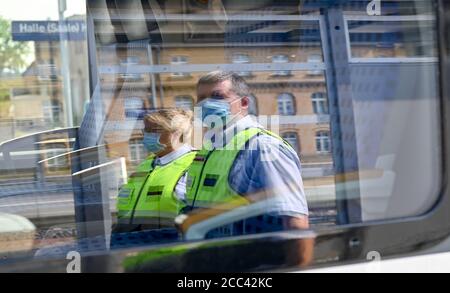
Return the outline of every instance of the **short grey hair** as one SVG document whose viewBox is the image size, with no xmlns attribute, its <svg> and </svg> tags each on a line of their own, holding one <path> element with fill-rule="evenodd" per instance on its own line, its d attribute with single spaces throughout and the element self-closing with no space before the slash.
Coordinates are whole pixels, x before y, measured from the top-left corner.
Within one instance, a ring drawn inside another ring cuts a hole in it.
<svg viewBox="0 0 450 293">
<path fill-rule="evenodd" d="M 207 84 L 208 85 L 216 84 L 227 80 L 231 81 L 232 89 L 234 93 L 241 97 L 250 96 L 250 90 L 248 85 L 242 77 L 237 74 L 233 72 L 219 71 L 213 71 L 208 73 L 200 78 L 198 82 L 197 87 Z"/>
</svg>

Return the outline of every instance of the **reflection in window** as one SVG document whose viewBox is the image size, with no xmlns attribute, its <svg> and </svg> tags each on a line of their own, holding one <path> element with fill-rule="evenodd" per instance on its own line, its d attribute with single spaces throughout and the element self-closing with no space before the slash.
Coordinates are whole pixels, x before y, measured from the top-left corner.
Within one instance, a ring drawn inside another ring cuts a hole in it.
<svg viewBox="0 0 450 293">
<path fill-rule="evenodd" d="M 184 56 L 173 56 L 171 60 L 171 64 L 174 65 L 181 66 L 179 65 L 184 65 L 188 63 L 188 57 Z M 173 74 L 172 72 L 172 77 L 188 77 L 191 75 L 187 72 L 174 72 Z"/>
<path fill-rule="evenodd" d="M 142 144 L 142 139 L 131 139 L 129 143 L 129 157 L 131 162 L 137 164 L 145 160 L 147 154 L 146 154 L 143 143 Z"/>
<path fill-rule="evenodd" d="M 296 132 L 287 132 L 283 134 L 282 133 L 282 138 L 286 140 L 293 148 L 297 153 L 300 153 L 300 150 L 298 140 L 298 136 Z"/>
<path fill-rule="evenodd" d="M 48 157 L 50 160 L 47 161 L 47 167 L 51 169 L 53 169 L 67 167 L 68 165 L 67 157 L 65 156 L 59 156 L 65 153 L 65 151 L 64 150 L 53 148 L 55 149 L 49 149 L 47 152 L 47 159 Z M 53 158 L 54 159 L 51 159 L 49 158 Z"/>
<path fill-rule="evenodd" d="M 131 68 L 134 66 L 139 65 L 140 61 L 140 58 L 137 56 L 127 56 L 127 57 L 121 60 L 120 61 L 120 65 L 124 67 Z M 121 78 L 126 79 L 137 80 L 141 79 L 141 75 L 136 73 L 122 73 L 120 76 Z"/>
<path fill-rule="evenodd" d="M 249 102 L 250 102 L 249 106 L 249 110 L 248 110 L 250 115 L 258 116 L 258 106 L 256 97 L 253 95 L 251 95 L 247 98 L 249 98 Z"/>
<path fill-rule="evenodd" d="M 435 20 L 431 19 L 422 19 L 424 20 L 404 21 L 362 21 L 348 20 L 351 55 L 354 58 L 412 58 L 437 57 Z"/>
<path fill-rule="evenodd" d="M 127 56 L 127 57 L 123 59 L 120 61 L 121 65 L 122 66 L 139 65 L 140 62 L 140 58 L 137 56 Z"/>
<path fill-rule="evenodd" d="M 289 62 L 289 58 L 288 56 L 283 54 L 279 54 L 272 57 L 272 63 L 287 63 Z M 272 74 L 275 76 L 287 76 L 291 75 L 291 71 L 287 70 L 284 70 L 280 71 L 276 71 Z"/>
<path fill-rule="evenodd" d="M 250 57 L 246 54 L 234 54 L 232 58 L 232 63 L 235 64 L 246 64 L 250 63 Z M 251 76 L 251 72 L 249 71 L 240 71 L 235 73 L 243 77 L 246 77 Z"/>
<path fill-rule="evenodd" d="M 133 118 L 135 119 L 143 117 L 144 108 L 144 104 L 143 100 L 139 97 L 136 97 L 132 96 L 130 97 L 126 97 L 124 101 L 124 105 L 125 115 L 126 118 Z"/>
<path fill-rule="evenodd" d="M 191 110 L 193 109 L 193 103 L 194 105 L 193 98 L 190 96 L 177 96 L 175 99 L 175 107 L 178 108 L 186 109 Z"/>
<path fill-rule="evenodd" d="M 60 120 L 61 106 L 58 100 L 45 100 L 42 105 L 43 115 L 44 121 L 47 123 L 58 123 L 62 120 Z"/>
<path fill-rule="evenodd" d="M 330 143 L 329 132 L 327 131 L 319 131 L 317 132 L 316 133 L 316 151 L 319 153 L 329 153 L 330 151 Z"/>
<path fill-rule="evenodd" d="M 309 63 L 322 63 L 322 56 L 319 54 L 310 54 L 309 56 L 308 54 L 307 61 Z M 310 70 L 309 72 L 308 70 L 308 75 L 322 75 L 322 71 L 320 70 Z"/>
<path fill-rule="evenodd" d="M 287 93 L 283 93 L 278 96 L 278 113 L 281 115 L 295 115 L 294 98 L 293 94 Z"/>
<path fill-rule="evenodd" d="M 320 92 L 315 92 L 317 93 L 313 93 L 311 98 L 312 100 L 313 109 L 315 114 L 329 114 L 328 106 L 327 97 L 326 93 Z"/>
<path fill-rule="evenodd" d="M 57 69 L 55 64 L 51 62 L 47 63 L 41 63 L 37 65 L 37 72 L 38 80 L 43 81 L 47 81 L 56 80 L 57 78 Z"/>
</svg>

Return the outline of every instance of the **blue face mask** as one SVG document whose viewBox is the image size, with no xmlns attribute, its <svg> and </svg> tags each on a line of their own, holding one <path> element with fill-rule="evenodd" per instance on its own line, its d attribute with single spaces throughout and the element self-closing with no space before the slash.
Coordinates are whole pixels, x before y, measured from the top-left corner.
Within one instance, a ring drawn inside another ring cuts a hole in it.
<svg viewBox="0 0 450 293">
<path fill-rule="evenodd" d="M 157 153 L 163 150 L 166 146 L 166 145 L 160 143 L 160 138 L 161 134 L 157 133 L 154 133 L 144 132 L 143 144 L 148 151 L 153 153 Z"/>
<path fill-rule="evenodd" d="M 199 103 L 202 108 L 202 121 L 205 121 L 206 117 L 211 116 L 217 116 L 223 119 L 225 119 L 229 116 L 231 115 L 230 105 L 229 103 L 222 100 L 210 98 L 208 98 L 203 101 Z"/>
</svg>

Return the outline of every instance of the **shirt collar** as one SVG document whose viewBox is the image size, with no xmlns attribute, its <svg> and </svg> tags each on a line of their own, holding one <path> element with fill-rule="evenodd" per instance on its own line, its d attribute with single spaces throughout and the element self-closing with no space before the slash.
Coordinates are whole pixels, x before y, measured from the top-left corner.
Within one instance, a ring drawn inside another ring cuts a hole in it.
<svg viewBox="0 0 450 293">
<path fill-rule="evenodd" d="M 237 133 L 249 128 L 263 128 L 256 120 L 254 116 L 248 115 L 227 126 L 225 130 L 214 134 L 212 144 L 214 148 L 219 148 L 223 147 L 229 143 Z"/>
<path fill-rule="evenodd" d="M 185 144 L 178 149 L 174 151 L 159 158 L 155 158 L 153 162 L 154 166 L 160 165 L 158 166 L 166 165 L 171 162 L 192 151 L 192 147 L 186 144 Z"/>
</svg>

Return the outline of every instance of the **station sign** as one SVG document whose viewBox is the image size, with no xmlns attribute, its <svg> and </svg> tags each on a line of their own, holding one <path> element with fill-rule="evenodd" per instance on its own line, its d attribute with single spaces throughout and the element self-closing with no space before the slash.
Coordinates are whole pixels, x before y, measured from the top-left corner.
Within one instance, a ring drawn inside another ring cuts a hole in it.
<svg viewBox="0 0 450 293">
<path fill-rule="evenodd" d="M 57 41 L 61 40 L 78 41 L 86 40 L 86 22 L 79 20 L 62 21 L 61 23 L 58 21 L 12 21 L 12 39 L 15 41 Z"/>
</svg>

